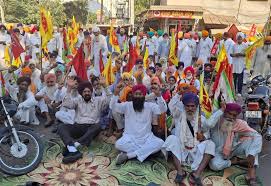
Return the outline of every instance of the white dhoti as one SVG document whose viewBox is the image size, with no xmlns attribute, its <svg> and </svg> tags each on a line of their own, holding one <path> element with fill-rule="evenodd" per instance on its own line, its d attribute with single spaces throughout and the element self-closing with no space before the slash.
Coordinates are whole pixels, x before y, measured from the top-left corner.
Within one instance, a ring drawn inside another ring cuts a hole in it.
<svg viewBox="0 0 271 186">
<path fill-rule="evenodd" d="M 55 117 L 62 122 L 66 124 L 74 124 L 75 122 L 75 111 L 74 109 L 70 109 L 62 107 L 61 106 L 60 110 L 55 113 Z"/>
<path fill-rule="evenodd" d="M 45 99 L 41 99 L 40 102 L 39 100 L 37 105 L 40 109 L 42 114 L 44 112 L 49 112 L 48 106 L 47 105 L 44 100 Z"/>
<path fill-rule="evenodd" d="M 161 148 L 164 142 L 163 140 L 157 137 L 152 133 L 150 133 L 145 136 L 145 137 L 139 139 L 134 137 L 130 135 L 124 134 L 123 135 L 120 139 L 116 141 L 115 146 L 117 149 L 123 152 L 130 153 L 135 153 L 137 158 L 140 162 L 142 162 L 150 155 L 159 151 L 160 151 Z"/>
<path fill-rule="evenodd" d="M 181 147 L 181 143 L 179 138 L 178 137 L 174 135 L 169 135 L 162 147 L 162 151 L 165 155 L 167 150 L 173 153 L 178 159 L 183 164 L 190 165 L 192 170 L 197 170 L 203 158 L 204 153 L 205 154 L 209 154 L 213 156 L 215 155 L 215 146 L 214 142 L 210 140 L 206 140 L 196 145 L 193 149 L 189 150 Z"/>
<path fill-rule="evenodd" d="M 236 156 L 240 157 L 239 156 L 244 158 L 249 156 L 250 155 L 254 156 L 255 158 L 255 160 L 254 165 L 256 166 L 260 165 L 258 163 L 258 155 L 261 151 L 262 147 L 262 136 L 260 135 L 257 136 L 252 139 L 246 140 L 241 143 L 233 148 L 231 155 L 228 159 L 224 159 L 222 152 L 222 150 L 218 151 L 215 152 L 215 157 L 210 161 L 209 166 L 212 170 L 219 171 L 217 170 L 222 170 L 231 166 L 231 163 L 230 158 Z"/>
<path fill-rule="evenodd" d="M 39 121 L 35 114 L 35 107 L 30 107 L 32 108 L 24 109 L 18 109 L 18 110 L 15 116 L 19 121 L 20 119 L 20 122 L 31 123 L 29 124 L 39 125 Z"/>
</svg>

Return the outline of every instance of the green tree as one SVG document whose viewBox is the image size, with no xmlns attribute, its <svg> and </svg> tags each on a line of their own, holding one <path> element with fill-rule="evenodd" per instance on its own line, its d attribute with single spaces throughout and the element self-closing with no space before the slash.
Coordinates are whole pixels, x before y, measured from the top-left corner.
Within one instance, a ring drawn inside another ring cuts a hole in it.
<svg viewBox="0 0 271 186">
<path fill-rule="evenodd" d="M 67 16 L 71 21 L 73 15 L 74 16 L 75 16 L 77 22 L 81 23 L 82 24 L 86 24 L 88 20 L 89 16 L 88 9 L 88 0 L 76 0 L 74 1 L 70 1 L 66 3 L 64 3 L 65 10 L 64 10 Z"/>
<path fill-rule="evenodd" d="M 135 7 L 134 5 L 135 15 L 137 15 L 141 13 L 141 12 L 150 8 L 150 0 L 135 0 Z"/>
<path fill-rule="evenodd" d="M 93 24 L 97 22 L 97 17 L 96 13 L 90 12 L 88 13 L 87 22 L 89 24 Z"/>
</svg>

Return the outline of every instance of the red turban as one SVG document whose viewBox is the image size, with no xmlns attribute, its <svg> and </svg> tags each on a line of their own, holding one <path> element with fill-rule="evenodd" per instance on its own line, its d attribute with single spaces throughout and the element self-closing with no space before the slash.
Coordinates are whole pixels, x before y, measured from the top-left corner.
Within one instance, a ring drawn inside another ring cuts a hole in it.
<svg viewBox="0 0 271 186">
<path fill-rule="evenodd" d="M 239 115 L 242 111 L 242 109 L 240 105 L 236 103 L 227 103 L 226 106 L 225 112 L 234 111 L 238 113 Z"/>
<path fill-rule="evenodd" d="M 185 76 L 189 70 L 194 76 L 194 74 L 195 72 L 193 67 L 191 66 L 189 66 L 185 68 L 184 72 Z"/>
<path fill-rule="evenodd" d="M 189 39 L 191 37 L 190 33 L 185 33 L 184 36 L 185 39 Z"/>
<path fill-rule="evenodd" d="M 133 95 L 136 91 L 140 90 L 139 91 L 145 96 L 147 92 L 147 90 L 146 86 L 142 84 L 138 84 L 138 85 L 133 86 L 132 91 Z"/>
</svg>

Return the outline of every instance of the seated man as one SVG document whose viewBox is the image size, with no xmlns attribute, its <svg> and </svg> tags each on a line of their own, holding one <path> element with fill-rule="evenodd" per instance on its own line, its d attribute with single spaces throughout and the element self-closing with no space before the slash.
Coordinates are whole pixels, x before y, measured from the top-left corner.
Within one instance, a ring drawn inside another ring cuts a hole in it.
<svg viewBox="0 0 271 186">
<path fill-rule="evenodd" d="M 132 102 L 128 102 L 118 103 L 119 95 L 122 84 L 120 83 L 115 90 L 113 97 L 111 101 L 112 110 L 116 112 L 124 114 L 125 121 L 125 125 L 123 135 L 120 139 L 116 141 L 115 147 L 122 152 L 117 156 L 116 164 L 119 165 L 123 163 L 129 159 L 136 158 L 141 162 L 142 162 L 150 155 L 160 150 L 163 144 L 163 140 L 155 136 L 152 131 L 152 127 L 151 123 L 153 114 L 157 114 L 158 115 L 166 111 L 167 107 L 165 102 L 161 96 L 160 90 L 157 86 L 153 91 L 157 98 L 157 104 L 153 103 L 145 102 L 145 97 L 147 92 L 147 88 L 142 84 L 137 85 L 133 86 L 132 91 L 133 97 Z"/>
<path fill-rule="evenodd" d="M 88 146 L 93 138 L 99 133 L 100 129 L 100 116 L 103 110 L 107 108 L 109 101 L 108 96 L 110 96 L 109 92 L 107 88 L 104 89 L 107 93 L 107 96 L 93 97 L 93 89 L 91 83 L 87 81 L 80 83 L 78 87 L 78 91 L 81 96 L 77 99 L 73 99 L 71 95 L 71 90 L 75 85 L 76 81 L 67 81 L 67 94 L 63 101 L 62 106 L 71 109 L 75 109 L 75 124 L 71 125 L 64 124 L 59 126 L 58 133 L 64 144 L 66 148 L 63 154 L 63 163 L 72 163 L 76 161 L 82 157 L 82 153 L 77 150 L 77 147 L 81 145 Z M 105 82 L 100 82 L 101 83 L 105 88 Z"/>
<path fill-rule="evenodd" d="M 35 106 L 37 103 L 33 94 L 29 89 L 29 87 L 31 83 L 31 79 L 28 77 L 22 77 L 18 78 L 17 83 L 18 87 L 15 88 L 8 83 L 10 82 L 6 82 L 6 87 L 12 99 L 18 102 L 19 103 L 18 110 L 15 116 L 15 118 L 19 120 L 21 123 L 26 124 L 34 124 L 38 125 L 39 121 L 35 114 Z"/>
<path fill-rule="evenodd" d="M 211 169 L 216 170 L 222 170 L 229 167 L 233 164 L 238 164 L 247 163 L 248 168 L 248 172 L 247 179 L 249 185 L 256 185 L 256 172 L 255 168 L 258 164 L 258 155 L 262 149 L 262 136 L 248 125 L 246 122 L 240 119 L 236 119 L 242 110 L 240 105 L 236 103 L 228 103 L 227 105 L 223 104 L 221 109 L 214 113 L 206 122 L 211 128 L 210 134 L 212 139 L 216 145 L 215 157 L 211 160 L 209 165 Z M 236 157 L 245 156 L 246 160 L 245 162 Z"/>
<path fill-rule="evenodd" d="M 212 141 L 207 139 L 208 137 L 208 127 L 207 129 L 204 122 L 202 122 L 202 126 L 199 126 L 199 110 L 198 108 L 199 104 L 199 100 L 196 94 L 192 93 L 185 93 L 182 98 L 184 108 L 176 109 L 175 112 L 181 112 L 178 114 L 174 115 L 176 129 L 174 135 L 170 135 L 166 140 L 163 146 L 162 151 L 166 154 L 165 152 L 168 151 L 172 152 L 174 164 L 177 171 L 175 182 L 180 184 L 184 180 L 186 176 L 186 172 L 182 168 L 182 163 L 190 165 L 192 170 L 189 177 L 189 182 L 194 185 L 202 185 L 200 177 L 201 174 L 215 154 L 215 145 Z M 176 103 L 176 106 L 181 105 Z"/>
<path fill-rule="evenodd" d="M 48 107 L 51 108 L 52 108 L 52 104 L 55 98 L 55 92 L 57 91 L 58 87 L 56 83 L 56 78 L 55 74 L 48 73 L 44 77 L 46 85 L 46 86 L 41 89 L 35 96 L 35 97 L 38 102 L 38 106 L 40 109 L 42 111 L 40 112 L 45 114 L 47 120 L 45 124 L 45 127 L 47 127 L 51 126 L 54 122 L 55 121 L 51 118 Z"/>
</svg>

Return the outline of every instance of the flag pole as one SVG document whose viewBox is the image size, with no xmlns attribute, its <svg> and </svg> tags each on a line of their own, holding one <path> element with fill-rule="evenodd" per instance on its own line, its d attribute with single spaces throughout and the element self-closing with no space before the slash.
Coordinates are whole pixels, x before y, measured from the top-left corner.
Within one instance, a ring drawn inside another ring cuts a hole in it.
<svg viewBox="0 0 271 186">
<path fill-rule="evenodd" d="M 41 72 L 42 75 L 42 36 L 40 37 L 41 39 L 40 38 L 41 43 L 40 54 L 40 64 L 41 70 L 40 68 Z"/>
</svg>

